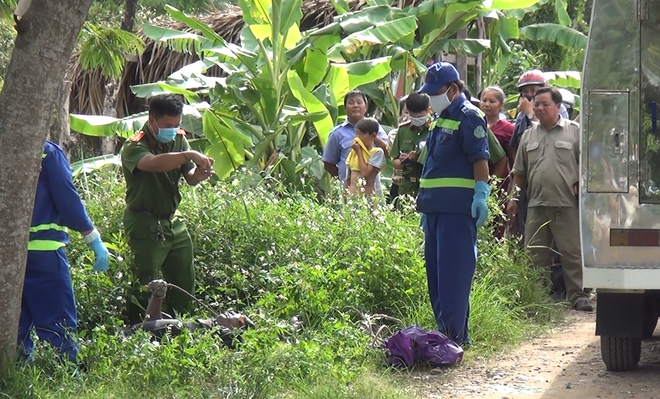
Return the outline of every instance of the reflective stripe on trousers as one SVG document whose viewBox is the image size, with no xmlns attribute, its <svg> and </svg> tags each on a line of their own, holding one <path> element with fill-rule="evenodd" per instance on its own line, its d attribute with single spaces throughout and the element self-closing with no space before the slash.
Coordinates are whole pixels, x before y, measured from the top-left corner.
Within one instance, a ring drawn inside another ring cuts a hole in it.
<svg viewBox="0 0 660 399">
<path fill-rule="evenodd" d="M 452 187 L 461 188 L 474 189 L 475 185 L 475 180 L 473 179 L 459 178 L 448 177 L 444 178 L 420 178 L 420 188 L 447 188 Z"/>
</svg>

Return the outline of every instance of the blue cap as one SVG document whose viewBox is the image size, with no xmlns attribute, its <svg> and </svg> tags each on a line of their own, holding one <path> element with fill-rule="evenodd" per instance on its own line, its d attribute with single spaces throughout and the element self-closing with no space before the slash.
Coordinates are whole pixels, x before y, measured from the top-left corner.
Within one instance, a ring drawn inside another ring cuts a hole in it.
<svg viewBox="0 0 660 399">
<path fill-rule="evenodd" d="M 460 79 L 459 73 L 453 65 L 447 62 L 439 62 L 430 66 L 427 70 L 425 77 L 424 84 L 418 92 L 431 95 L 436 93 L 444 86 L 448 83 L 456 81 Z"/>
</svg>

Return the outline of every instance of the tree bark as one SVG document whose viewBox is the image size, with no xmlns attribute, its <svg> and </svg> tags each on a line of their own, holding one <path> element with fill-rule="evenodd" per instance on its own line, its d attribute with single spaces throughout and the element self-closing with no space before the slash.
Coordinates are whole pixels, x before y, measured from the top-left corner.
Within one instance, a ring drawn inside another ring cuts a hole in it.
<svg viewBox="0 0 660 399">
<path fill-rule="evenodd" d="M 456 68 L 459 73 L 459 75 L 465 82 L 465 83 L 469 85 L 468 78 L 468 63 L 467 56 L 463 55 L 458 55 L 457 53 L 456 58 Z M 462 29 L 457 32 L 457 39 L 467 39 L 467 29 Z"/>
<path fill-rule="evenodd" d="M 475 80 L 474 87 L 475 91 L 474 96 L 476 97 L 482 90 L 482 75 L 483 55 L 481 52 L 477 54 L 475 62 Z M 485 26 L 483 17 L 478 17 L 477 22 L 477 31 L 478 39 L 485 39 Z"/>
<path fill-rule="evenodd" d="M 117 117 L 117 101 L 116 101 L 118 89 L 118 85 L 114 82 L 109 82 L 105 85 L 104 92 L 104 102 L 102 115 Z M 113 154 L 115 150 L 116 142 L 116 135 L 111 137 L 104 137 L 100 139 L 100 155 Z"/>
<path fill-rule="evenodd" d="M 0 372 L 4 372 L 8 364 L 15 359 L 18 323 L 27 255 L 27 246 L 32 213 L 44 142 L 49 130 L 51 112 L 60 95 L 60 89 L 67 65 L 81 27 L 87 16 L 92 0 L 32 0 L 30 7 L 17 25 L 18 34 L 0 97 L 0 183 L 0 279 Z"/>
<path fill-rule="evenodd" d="M 70 162 L 71 158 L 70 152 L 77 140 L 72 134 L 71 136 L 69 117 L 69 104 L 72 81 L 64 81 L 60 89 L 60 95 L 57 103 L 55 106 L 55 110 L 48 140 L 56 143 L 61 147 L 67 158 Z"/>
<path fill-rule="evenodd" d="M 124 15 L 121 27 L 121 29 L 127 31 L 132 32 L 134 26 L 137 6 L 139 0 L 126 0 Z"/>
</svg>

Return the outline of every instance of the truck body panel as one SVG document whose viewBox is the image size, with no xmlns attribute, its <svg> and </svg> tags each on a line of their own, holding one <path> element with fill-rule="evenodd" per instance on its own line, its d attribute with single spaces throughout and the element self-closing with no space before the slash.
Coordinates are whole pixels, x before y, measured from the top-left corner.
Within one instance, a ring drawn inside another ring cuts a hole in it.
<svg viewBox="0 0 660 399">
<path fill-rule="evenodd" d="M 657 120 L 657 109 L 660 105 L 660 3 L 642 0 L 594 0 L 582 78 L 581 101 L 581 142 L 580 223 L 584 277 L 585 288 L 634 289 L 660 289 L 660 127 Z"/>
</svg>

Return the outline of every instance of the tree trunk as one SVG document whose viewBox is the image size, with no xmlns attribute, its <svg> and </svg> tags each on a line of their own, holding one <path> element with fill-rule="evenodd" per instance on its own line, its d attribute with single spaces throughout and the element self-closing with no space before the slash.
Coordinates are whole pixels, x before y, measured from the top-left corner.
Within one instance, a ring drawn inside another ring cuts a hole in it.
<svg viewBox="0 0 660 399">
<path fill-rule="evenodd" d="M 70 152 L 77 140 L 72 134 L 71 136 L 69 117 L 69 104 L 72 82 L 68 81 L 64 81 L 60 89 L 60 95 L 57 103 L 55 106 L 55 110 L 50 130 L 49 140 L 55 142 L 61 147 L 67 158 L 70 162 L 71 158 Z"/>
<path fill-rule="evenodd" d="M 0 279 L 0 372 L 4 372 L 7 366 L 15 357 L 18 323 L 27 255 L 27 247 L 32 213 L 44 142 L 49 130 L 51 112 L 59 97 L 61 84 L 80 29 L 87 16 L 92 0 L 32 0 L 31 6 L 17 25 L 18 34 L 0 97 L 0 183 Z"/>
<path fill-rule="evenodd" d="M 117 101 L 116 101 L 118 89 L 119 89 L 118 84 L 109 81 L 104 88 L 104 102 L 102 115 L 117 117 Z M 101 138 L 101 153 L 97 155 L 113 154 L 115 152 L 116 140 L 116 135 L 114 136 Z"/>
<path fill-rule="evenodd" d="M 469 85 L 468 78 L 468 63 L 467 56 L 463 55 L 458 55 L 457 53 L 456 58 L 456 68 L 459 73 L 459 76 L 463 79 L 465 83 Z M 457 32 L 457 39 L 467 39 L 467 29 L 462 29 Z"/>
<path fill-rule="evenodd" d="M 134 26 L 137 6 L 139 0 L 126 0 L 126 2 L 123 21 L 122 22 L 121 29 L 127 31 L 132 32 Z"/>
<path fill-rule="evenodd" d="M 59 131 L 58 129 L 59 140 L 59 144 L 70 161 L 71 158 L 71 151 L 77 140 L 71 133 L 69 117 L 69 110 L 70 104 L 69 104 L 72 82 L 70 81 L 64 81 L 60 94 L 59 106 L 57 116 Z"/>
<path fill-rule="evenodd" d="M 481 52 L 477 54 L 475 62 L 475 83 L 473 86 L 475 90 L 474 96 L 476 97 L 482 90 L 482 86 L 483 80 L 482 76 L 483 54 Z M 485 39 L 485 26 L 483 17 L 478 17 L 477 22 L 477 31 L 478 39 Z"/>
</svg>

